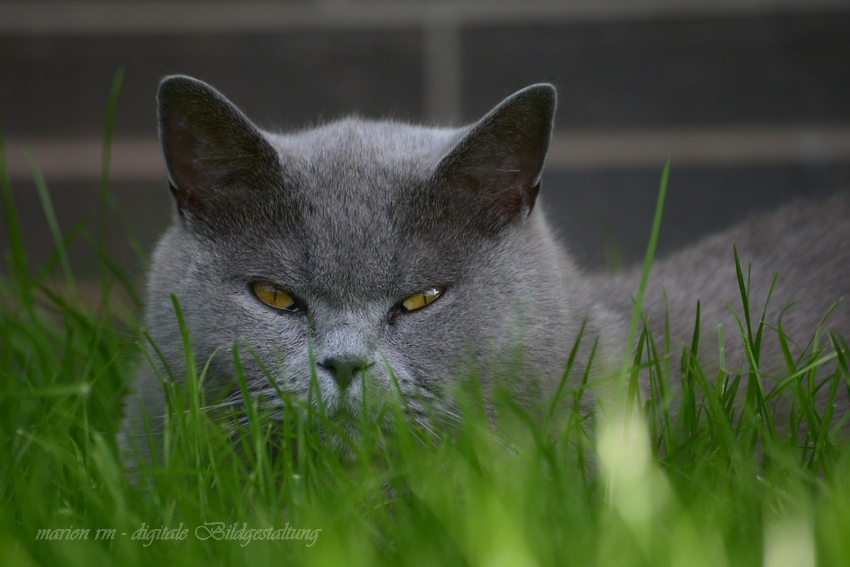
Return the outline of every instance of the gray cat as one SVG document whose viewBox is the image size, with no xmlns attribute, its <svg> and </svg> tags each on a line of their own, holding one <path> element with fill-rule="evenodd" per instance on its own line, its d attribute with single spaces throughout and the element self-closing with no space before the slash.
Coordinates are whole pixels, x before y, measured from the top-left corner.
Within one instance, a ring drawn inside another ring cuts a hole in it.
<svg viewBox="0 0 850 567">
<path fill-rule="evenodd" d="M 174 75 L 161 82 L 158 97 L 161 141 L 178 216 L 153 253 L 145 324 L 163 359 L 149 349 L 161 375 L 166 364 L 177 379 L 186 375 L 185 356 L 171 294 L 179 300 L 199 368 L 211 360 L 204 391 L 227 404 L 241 402 L 230 348 L 238 344 L 249 394 L 279 417 L 283 411 L 278 389 L 315 404 L 318 396 L 328 416 L 349 432 L 351 420 L 378 418 L 383 400 L 398 387 L 411 419 L 433 426 L 433 415 L 454 419 L 453 379 L 475 368 L 486 393 L 498 382 L 506 384 L 528 405 L 552 393 L 583 327 L 574 373 L 580 375 L 596 340 L 596 375 L 619 364 L 639 273 L 610 276 L 583 273 L 552 235 L 537 192 L 552 131 L 556 97 L 552 85 L 534 85 L 513 94 L 475 124 L 460 128 L 437 128 L 349 118 L 292 134 L 273 134 L 259 129 L 217 91 L 196 79 Z M 745 262 L 753 258 L 753 297 L 763 302 L 773 273 L 781 273 L 767 318 L 774 323 L 781 306 L 800 301 L 782 320 L 787 333 L 800 339 L 809 338 L 826 310 L 849 290 L 850 199 L 843 195 L 822 206 L 801 206 L 764 217 L 656 264 L 645 308 L 656 333 L 662 332 L 667 301 L 673 345 L 690 341 L 697 298 L 702 300 L 703 334 L 712 333 L 722 323 L 730 336 L 734 330 L 725 301 L 740 304 L 731 246 L 735 239 Z M 143 364 L 137 380 L 138 399 L 131 399 L 125 430 L 133 439 L 142 431 L 139 398 L 156 432 L 166 410 L 160 381 L 151 365 Z M 846 301 L 828 320 L 845 335 L 850 329 Z M 728 339 L 727 364 L 741 364 L 743 357 Z M 774 362 L 781 362 L 774 338 L 767 349 Z"/>
</svg>

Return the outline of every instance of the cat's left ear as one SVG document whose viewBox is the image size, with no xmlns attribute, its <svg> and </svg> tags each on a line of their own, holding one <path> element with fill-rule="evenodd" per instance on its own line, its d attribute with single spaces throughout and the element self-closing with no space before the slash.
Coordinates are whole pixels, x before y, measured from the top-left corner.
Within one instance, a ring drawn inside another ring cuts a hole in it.
<svg viewBox="0 0 850 567">
<path fill-rule="evenodd" d="M 436 172 L 438 183 L 447 190 L 464 193 L 488 209 L 489 227 L 498 229 L 519 216 L 526 216 L 533 208 L 538 192 L 545 159 L 551 140 L 556 104 L 556 89 L 550 84 L 537 84 L 519 91 L 506 99 L 472 127 L 439 163 Z"/>
</svg>

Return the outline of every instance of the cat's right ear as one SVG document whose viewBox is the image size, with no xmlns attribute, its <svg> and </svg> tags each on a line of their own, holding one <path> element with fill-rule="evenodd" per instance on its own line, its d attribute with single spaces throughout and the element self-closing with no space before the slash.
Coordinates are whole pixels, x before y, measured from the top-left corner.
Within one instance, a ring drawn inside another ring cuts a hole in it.
<svg viewBox="0 0 850 567">
<path fill-rule="evenodd" d="M 262 187 L 265 180 L 257 178 L 272 175 L 279 169 L 279 160 L 275 151 L 246 116 L 215 89 L 203 82 L 190 77 L 176 75 L 167 77 L 160 83 L 158 94 L 159 136 L 168 172 L 170 185 L 181 216 L 204 219 L 222 208 L 223 201 L 237 200 L 239 192 Z"/>
</svg>

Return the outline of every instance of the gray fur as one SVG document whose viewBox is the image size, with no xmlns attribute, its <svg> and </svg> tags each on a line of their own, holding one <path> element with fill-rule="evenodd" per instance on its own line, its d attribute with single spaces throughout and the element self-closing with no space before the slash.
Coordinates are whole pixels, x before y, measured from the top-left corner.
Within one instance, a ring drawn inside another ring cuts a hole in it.
<svg viewBox="0 0 850 567">
<path fill-rule="evenodd" d="M 206 392 L 239 401 L 230 348 L 238 344 L 250 394 L 271 408 L 280 408 L 278 395 L 244 345 L 251 345 L 280 388 L 297 398 L 308 398 L 311 372 L 309 350 L 315 354 L 318 389 L 328 415 L 357 417 L 364 408 L 362 382 L 367 382 L 369 415 L 378 413 L 381 397 L 392 392 L 391 368 L 414 418 L 425 422 L 430 407 L 452 420 L 451 379 L 468 371 L 473 361 L 487 391 L 500 376 L 516 381 L 512 388 L 529 403 L 553 390 L 583 322 L 586 336 L 579 359 L 585 362 L 592 339 L 600 338 L 600 366 L 620 356 L 638 274 L 611 277 L 583 274 L 556 241 L 547 224 L 537 190 L 552 127 L 556 95 L 550 85 L 535 85 L 512 96 L 472 127 L 444 129 L 350 118 L 301 132 L 277 135 L 260 130 L 212 88 L 189 77 L 168 77 L 159 88 L 160 134 L 179 215 L 156 247 L 151 266 L 145 325 L 178 380 L 186 374 L 182 344 L 170 296 L 175 294 L 184 313 L 199 367 L 212 357 Z M 763 298 L 766 278 L 779 269 L 784 280 L 773 306 L 804 298 L 805 303 L 784 319 L 791 332 L 810 333 L 819 314 L 847 291 L 847 252 L 831 243 L 848 241 L 850 210 L 846 197 L 822 207 L 792 209 L 713 239 L 656 266 L 654 289 L 667 288 L 675 339 L 690 340 L 694 302 L 702 296 L 706 330 L 722 321 L 731 334 L 722 300 L 736 298 L 729 239 L 739 240 L 743 258 L 757 257 L 756 297 Z M 140 398 L 157 431 L 166 408 L 155 370 L 143 363 L 136 384 L 139 399 L 130 399 L 125 430 L 133 439 L 141 432 Z M 280 313 L 259 302 L 248 285 L 257 279 L 279 285 L 298 300 L 306 313 Z M 408 296 L 434 286 L 445 287 L 444 295 L 423 309 L 399 315 L 396 307 Z M 342 385 L 324 360 L 356 360 L 362 377 Z M 663 297 L 653 290 L 646 303 L 654 323 L 662 319 Z M 832 319 L 847 334 L 847 308 L 844 304 Z M 791 221 L 800 227 L 787 231 L 780 224 Z"/>
<path fill-rule="evenodd" d="M 759 369 L 767 379 L 784 377 L 787 371 L 776 332 L 780 325 L 787 336 L 794 359 L 811 350 L 810 341 L 828 313 L 821 332 L 820 347 L 828 346 L 827 330 L 850 337 L 850 283 L 850 206 L 850 193 L 837 193 L 824 202 L 799 202 L 775 211 L 754 216 L 739 226 L 712 236 L 653 265 L 643 307 L 655 337 L 663 337 L 667 312 L 672 340 L 673 370 L 678 371 L 680 349 L 691 344 L 695 322 L 696 304 L 700 301 L 700 358 L 706 370 L 715 373 L 719 359 L 718 325 L 723 327 L 726 370 L 748 369 L 741 337 L 732 312 L 744 323 L 743 305 L 734 262 L 733 243 L 737 248 L 744 278 L 750 280 L 749 300 L 754 334 L 763 312 L 766 326 L 760 352 Z M 597 274 L 588 277 L 592 281 L 590 301 L 602 302 L 622 315 L 631 311 L 630 296 L 638 286 L 638 269 L 614 276 Z M 766 310 L 765 305 L 775 275 L 776 282 Z"/>
</svg>

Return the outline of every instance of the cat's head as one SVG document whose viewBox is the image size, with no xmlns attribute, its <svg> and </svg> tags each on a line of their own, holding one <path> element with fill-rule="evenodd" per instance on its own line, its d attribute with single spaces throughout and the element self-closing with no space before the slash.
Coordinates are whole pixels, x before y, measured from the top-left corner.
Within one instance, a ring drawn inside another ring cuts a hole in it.
<svg viewBox="0 0 850 567">
<path fill-rule="evenodd" d="M 543 374 L 563 366 L 561 324 L 570 315 L 562 284 L 564 266 L 535 204 L 553 125 L 556 94 L 552 85 L 538 84 L 511 95 L 473 126 L 451 129 L 349 118 L 299 132 L 277 135 L 261 130 L 214 88 L 190 77 L 172 76 L 162 81 L 158 97 L 161 141 L 179 217 L 158 246 L 152 265 L 147 324 L 172 366 L 180 367 L 179 333 L 169 294 L 178 296 L 200 364 L 212 357 L 208 387 L 228 389 L 238 399 L 231 354 L 228 345 L 240 344 L 249 391 L 271 408 L 280 405 L 277 389 L 299 398 L 311 397 L 311 375 L 327 415 L 340 420 L 379 412 L 383 397 L 398 389 L 414 418 L 424 420 L 430 406 L 451 417 L 447 381 L 476 365 L 484 380 L 505 359 L 511 343 L 522 344 L 520 356 Z"/>
</svg>

